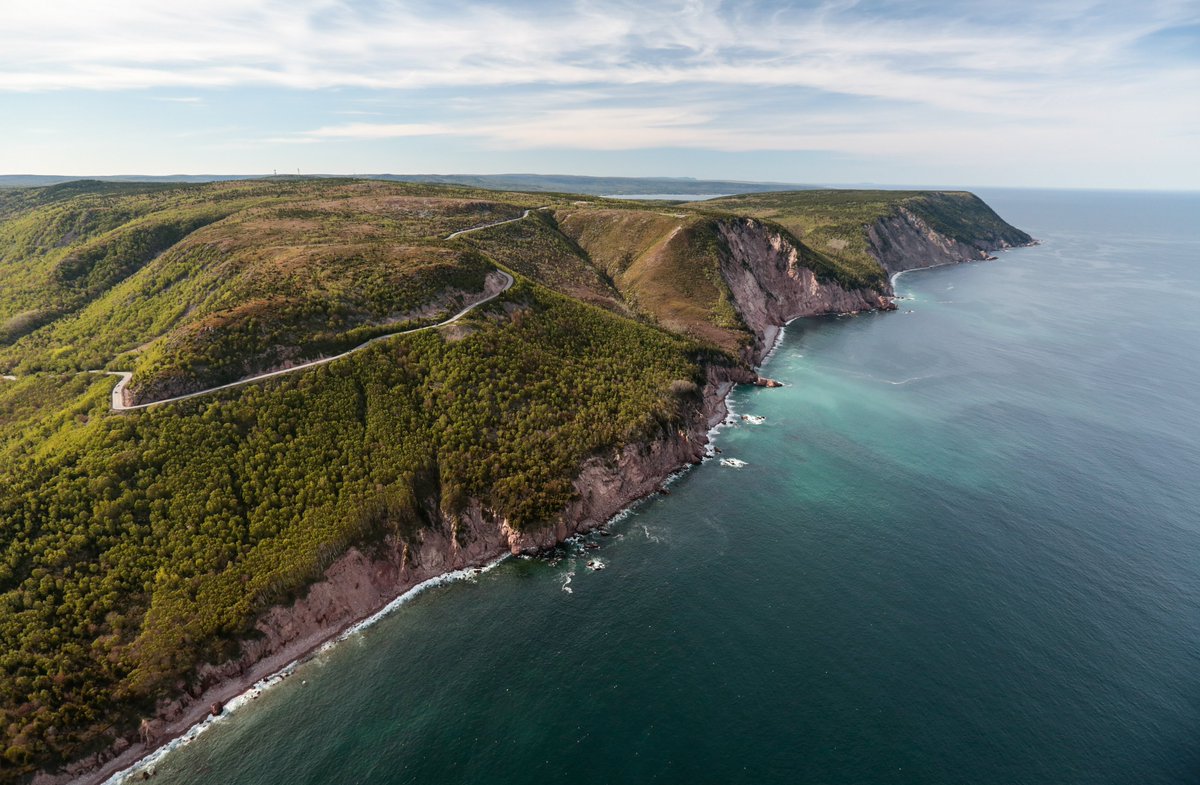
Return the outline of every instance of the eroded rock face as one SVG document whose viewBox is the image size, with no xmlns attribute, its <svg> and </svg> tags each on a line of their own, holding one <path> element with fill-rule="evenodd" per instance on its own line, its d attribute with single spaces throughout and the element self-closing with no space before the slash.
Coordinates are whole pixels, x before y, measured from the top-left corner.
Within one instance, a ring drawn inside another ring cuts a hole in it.
<svg viewBox="0 0 1200 785">
<path fill-rule="evenodd" d="M 486 564 L 507 553 L 530 553 L 551 548 L 570 536 L 596 528 L 632 502 L 657 492 L 664 478 L 681 467 L 701 460 L 708 441 L 707 430 L 725 417 L 724 397 L 735 383 L 753 383 L 757 377 L 746 369 L 734 367 L 709 367 L 702 399 L 685 424 L 664 430 L 649 442 L 629 444 L 609 455 L 595 456 L 585 462 L 574 483 L 577 496 L 550 525 L 534 530 L 515 530 L 506 519 L 472 500 L 464 511 L 452 517 L 434 513 L 437 523 L 418 532 L 412 542 L 389 538 L 370 555 L 354 547 L 334 562 L 303 597 L 286 606 L 273 606 L 255 625 L 261 636 L 244 642 L 240 659 L 215 666 L 203 666 L 197 674 L 202 688 L 245 673 L 251 665 L 315 635 L 333 633 L 374 612 L 413 586 L 448 572 Z M 179 708 L 174 703 L 165 708 L 164 715 L 178 714 Z"/>
<path fill-rule="evenodd" d="M 800 252 L 787 237 L 754 219 L 742 218 L 720 222 L 719 231 L 729 251 L 722 261 L 721 270 L 733 297 L 738 314 L 757 337 L 751 357 L 743 358 L 755 365 L 774 341 L 780 327 L 797 318 L 830 314 L 892 308 L 887 292 L 882 293 L 864 288 L 847 290 L 836 283 L 819 281 L 813 272 L 802 265 Z"/>
<path fill-rule="evenodd" d="M 957 263 L 970 260 L 981 260 L 990 258 L 989 251 L 1013 247 L 1009 240 L 997 234 L 985 233 L 965 241 L 951 238 L 936 231 L 923 219 L 906 208 L 898 207 L 893 213 L 877 220 L 867 229 L 869 251 L 889 274 L 926 267 Z"/>
</svg>

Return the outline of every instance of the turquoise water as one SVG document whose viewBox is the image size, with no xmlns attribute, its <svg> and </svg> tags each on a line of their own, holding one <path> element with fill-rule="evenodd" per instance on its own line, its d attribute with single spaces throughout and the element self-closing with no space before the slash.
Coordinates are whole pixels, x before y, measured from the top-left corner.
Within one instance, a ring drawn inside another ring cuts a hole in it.
<svg viewBox="0 0 1200 785">
<path fill-rule="evenodd" d="M 734 410 L 766 417 L 762 425 L 739 422 L 718 437 L 724 455 L 748 462 L 741 470 L 707 462 L 615 526 L 600 548 L 558 563 L 511 560 L 476 580 L 430 591 L 362 634 L 325 653 L 247 708 L 158 764 L 157 782 L 180 783 L 831 783 L 1200 783 L 1200 196 L 998 191 L 981 193 L 1003 216 L 1043 240 L 1043 246 L 1001 254 L 1001 260 L 904 274 L 900 312 L 795 323 L 766 371 L 790 385 L 780 390 L 739 389 Z M 589 572 L 584 562 L 599 557 L 608 568 Z"/>
</svg>

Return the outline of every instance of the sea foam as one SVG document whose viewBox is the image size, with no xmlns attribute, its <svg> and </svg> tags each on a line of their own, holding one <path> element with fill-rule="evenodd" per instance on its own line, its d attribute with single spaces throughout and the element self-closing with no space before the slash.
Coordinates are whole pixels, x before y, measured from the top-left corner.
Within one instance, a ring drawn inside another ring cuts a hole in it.
<svg viewBox="0 0 1200 785">
<path fill-rule="evenodd" d="M 220 715 L 207 717 L 193 725 L 185 732 L 104 781 L 103 785 L 125 785 L 144 772 L 150 772 L 170 753 L 189 744 L 211 728 L 229 720 L 232 716 L 259 697 L 263 692 L 289 678 L 300 664 L 326 653 L 339 643 L 357 635 L 380 621 L 419 594 L 429 589 L 462 580 L 471 579 L 496 567 L 509 556 L 505 555 L 477 568 L 467 568 L 440 575 L 415 585 L 372 615 L 353 625 L 306 656 L 292 661 L 279 670 L 259 680 L 245 691 L 225 702 Z"/>
</svg>

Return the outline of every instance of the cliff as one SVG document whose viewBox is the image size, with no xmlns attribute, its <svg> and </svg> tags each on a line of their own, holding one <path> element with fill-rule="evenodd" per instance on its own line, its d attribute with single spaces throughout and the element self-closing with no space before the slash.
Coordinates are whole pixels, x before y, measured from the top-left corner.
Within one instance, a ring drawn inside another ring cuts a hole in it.
<svg viewBox="0 0 1200 785">
<path fill-rule="evenodd" d="M 177 685 L 177 698 L 159 703 L 154 716 L 144 719 L 137 737 L 121 738 L 113 746 L 66 767 L 60 774 L 39 773 L 33 785 L 97 785 L 205 719 L 214 705 L 220 706 L 313 651 L 421 583 L 458 570 L 483 566 L 509 554 L 534 553 L 551 548 L 572 536 L 600 527 L 632 502 L 655 493 L 670 474 L 703 460 L 709 429 L 726 417 L 725 397 L 736 383 L 753 383 L 757 377 L 742 366 L 713 365 L 706 368 L 706 384 L 697 394 L 683 426 L 663 429 L 648 441 L 631 443 L 607 456 L 593 456 L 582 466 L 574 484 L 577 496 L 553 523 L 539 530 L 517 531 L 505 519 L 472 499 L 459 515 L 444 515 L 435 499 L 424 500 L 430 524 L 408 539 L 389 537 L 373 549 L 350 548 L 325 571 L 324 576 L 291 604 L 271 607 L 255 624 L 256 636 L 243 641 L 240 656 L 227 662 L 200 666 L 191 682 Z"/>
<path fill-rule="evenodd" d="M 820 281 L 812 270 L 801 264 L 801 249 L 782 233 L 753 218 L 720 221 L 718 231 L 727 251 L 722 258 L 721 273 L 730 291 L 739 316 L 753 334 L 753 343 L 748 361 L 756 365 L 773 344 L 780 328 L 796 318 L 838 313 L 895 308 L 886 297 L 892 292 L 881 293 L 868 288 L 847 289 L 832 281 Z"/>
<path fill-rule="evenodd" d="M 1033 238 L 1018 230 L 974 230 L 955 236 L 940 232 L 932 226 L 930 222 L 907 207 L 899 206 L 890 214 L 877 219 L 867 227 L 868 251 L 889 274 L 914 269 L 988 258 L 991 251 L 1031 244 Z"/>
</svg>

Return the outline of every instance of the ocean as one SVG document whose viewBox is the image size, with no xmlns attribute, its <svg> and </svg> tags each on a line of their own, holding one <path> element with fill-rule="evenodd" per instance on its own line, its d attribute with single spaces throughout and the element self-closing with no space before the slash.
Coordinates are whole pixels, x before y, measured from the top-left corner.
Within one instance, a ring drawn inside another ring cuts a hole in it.
<svg viewBox="0 0 1200 785">
<path fill-rule="evenodd" d="M 1179 784 L 1200 782 L 1200 194 L 980 190 L 984 200 L 1043 245 L 999 254 L 998 260 L 906 273 L 896 281 L 900 311 L 793 322 L 763 373 L 787 383 L 783 389 L 739 388 L 731 398 L 736 420 L 716 438 L 723 456 L 746 462 L 740 469 L 709 460 L 624 517 L 594 551 L 576 546 L 558 562 L 513 559 L 478 577 L 423 592 L 386 619 L 322 653 L 198 738 L 156 762 L 154 782 L 199 785 L 339 783 L 774 783 Z"/>
</svg>

